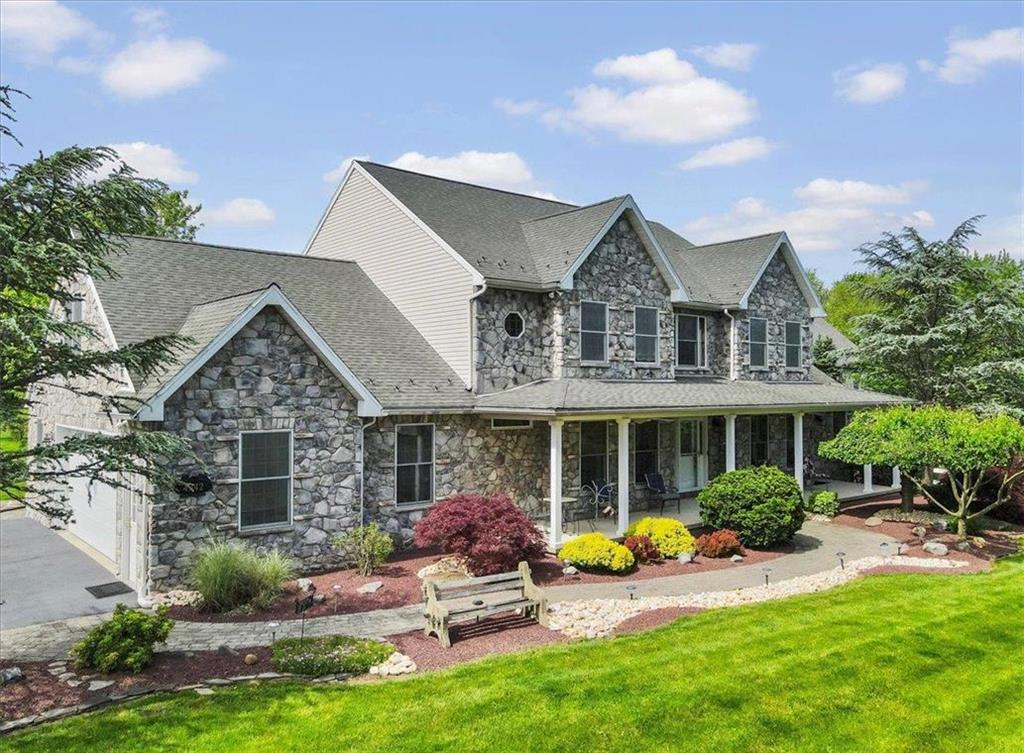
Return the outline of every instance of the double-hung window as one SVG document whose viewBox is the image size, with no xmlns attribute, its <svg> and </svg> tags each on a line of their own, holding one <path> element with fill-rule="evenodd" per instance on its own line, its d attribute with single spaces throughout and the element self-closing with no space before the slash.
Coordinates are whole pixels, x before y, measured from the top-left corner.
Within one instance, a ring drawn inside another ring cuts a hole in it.
<svg viewBox="0 0 1024 753">
<path fill-rule="evenodd" d="M 265 432 L 241 432 L 240 437 L 239 523 L 240 529 L 285 525 L 291 523 L 292 471 L 292 431 L 269 431 Z"/>
<path fill-rule="evenodd" d="M 434 453 L 434 428 L 432 424 L 405 424 L 396 426 L 396 504 L 403 505 L 428 503 L 433 501 Z"/>
<path fill-rule="evenodd" d="M 768 329 L 768 320 L 761 318 L 751 318 L 749 321 L 749 339 L 748 337 L 750 367 L 755 368 L 766 368 L 768 364 L 767 359 Z"/>
<path fill-rule="evenodd" d="M 635 433 L 633 445 L 634 465 L 634 482 L 641 484 L 645 484 L 647 474 L 657 473 L 658 469 L 659 423 L 653 420 L 635 424 Z"/>
<path fill-rule="evenodd" d="M 766 415 L 753 415 L 750 421 L 750 449 L 751 465 L 758 466 L 768 464 L 769 434 L 769 417 Z"/>
<path fill-rule="evenodd" d="M 600 302 L 583 301 L 581 305 L 581 358 L 582 362 L 606 363 L 608 359 L 608 304 Z"/>
<path fill-rule="evenodd" d="M 785 356 L 787 368 L 800 368 L 802 364 L 802 324 L 797 321 L 787 321 L 785 324 Z"/>
<path fill-rule="evenodd" d="M 651 307 L 637 306 L 634 310 L 635 356 L 635 362 L 639 364 L 656 364 L 659 360 L 659 312 L 657 308 Z"/>
<path fill-rule="evenodd" d="M 706 317 L 702 316 L 683 314 L 677 314 L 676 319 L 676 360 L 677 366 L 685 368 L 707 368 L 707 332 Z"/>
</svg>

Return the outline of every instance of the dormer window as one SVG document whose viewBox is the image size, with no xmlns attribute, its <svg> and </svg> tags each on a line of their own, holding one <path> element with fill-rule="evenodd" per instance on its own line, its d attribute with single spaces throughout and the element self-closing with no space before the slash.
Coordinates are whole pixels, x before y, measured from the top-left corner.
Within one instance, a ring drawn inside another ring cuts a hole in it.
<svg viewBox="0 0 1024 753">
<path fill-rule="evenodd" d="M 523 335 L 525 328 L 525 323 L 522 315 L 517 312 L 510 312 L 505 317 L 503 326 L 506 334 L 513 339 L 518 339 Z"/>
<path fill-rule="evenodd" d="M 608 307 L 606 303 L 585 301 L 581 303 L 581 360 L 585 363 L 606 364 L 608 359 Z"/>
<path fill-rule="evenodd" d="M 707 368 L 707 326 L 706 317 L 696 315 L 678 314 L 676 318 L 676 363 L 679 368 L 700 369 Z"/>
<path fill-rule="evenodd" d="M 637 306 L 634 310 L 635 363 L 640 364 L 657 364 L 659 360 L 659 312 L 657 308 L 651 307 Z"/>
<path fill-rule="evenodd" d="M 767 368 L 768 323 L 766 319 L 760 318 L 751 318 L 749 321 L 749 359 L 751 368 L 760 369 Z"/>
<path fill-rule="evenodd" d="M 795 321 L 787 321 L 785 324 L 785 346 L 786 368 L 797 369 L 802 368 L 802 326 L 801 322 Z"/>
</svg>

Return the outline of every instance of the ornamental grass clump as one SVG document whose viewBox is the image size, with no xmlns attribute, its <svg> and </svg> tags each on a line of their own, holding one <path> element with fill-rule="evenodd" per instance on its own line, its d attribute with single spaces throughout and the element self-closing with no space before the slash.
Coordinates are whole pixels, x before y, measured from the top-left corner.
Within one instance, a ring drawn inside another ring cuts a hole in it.
<svg viewBox="0 0 1024 753">
<path fill-rule="evenodd" d="M 729 471 L 714 478 L 697 496 L 704 526 L 715 529 L 727 528 L 734 531 L 745 546 L 757 548 L 768 548 L 791 540 L 804 522 L 803 496 L 798 484 L 792 476 L 773 466 L 756 466 Z"/>
<path fill-rule="evenodd" d="M 368 672 L 370 668 L 387 660 L 396 651 L 391 644 L 370 640 L 339 635 L 305 638 L 290 638 L 278 640 L 273 644 L 271 660 L 276 671 L 309 676 L 319 676 L 339 674 L 362 674 Z"/>
<path fill-rule="evenodd" d="M 394 544 L 390 536 L 385 532 L 381 530 L 377 523 L 372 523 L 368 525 L 356 527 L 343 534 L 336 536 L 332 541 L 333 545 L 339 550 L 347 562 L 351 563 L 360 575 L 365 576 L 371 575 L 375 569 L 384 563 L 393 551 Z"/>
<path fill-rule="evenodd" d="M 153 614 L 129 609 L 123 604 L 117 604 L 111 618 L 90 630 L 83 640 L 76 644 L 72 650 L 76 665 L 80 668 L 97 670 L 104 673 L 123 671 L 138 673 L 152 662 L 155 644 L 165 642 L 173 626 L 173 621 L 167 618 L 168 606 L 158 607 Z"/>
<path fill-rule="evenodd" d="M 465 559 L 471 572 L 477 576 L 493 574 L 515 570 L 519 562 L 543 556 L 545 547 L 543 534 L 524 512 L 506 495 L 487 496 L 477 495 L 456 495 L 436 503 L 416 525 L 414 531 L 414 544 L 422 547 L 439 546 L 445 553 L 458 555 Z"/>
<path fill-rule="evenodd" d="M 603 534 L 595 532 L 579 536 L 566 542 L 558 553 L 558 557 L 565 562 L 581 569 L 617 573 L 627 572 L 635 566 L 634 555 L 624 545 L 616 543 Z"/>
<path fill-rule="evenodd" d="M 691 553 L 695 550 L 696 544 L 694 538 L 685 525 L 675 519 L 667 518 L 646 517 L 629 526 L 625 535 L 630 536 L 636 535 L 649 537 L 664 557 L 673 558 L 685 553 Z"/>
<path fill-rule="evenodd" d="M 242 608 L 257 610 L 267 609 L 281 593 L 284 583 L 296 576 L 293 562 L 275 549 L 263 554 L 255 550 L 223 542 L 216 542 L 200 550 L 194 555 L 190 575 L 191 585 L 201 594 L 203 608 L 217 612 L 224 612 Z"/>
</svg>

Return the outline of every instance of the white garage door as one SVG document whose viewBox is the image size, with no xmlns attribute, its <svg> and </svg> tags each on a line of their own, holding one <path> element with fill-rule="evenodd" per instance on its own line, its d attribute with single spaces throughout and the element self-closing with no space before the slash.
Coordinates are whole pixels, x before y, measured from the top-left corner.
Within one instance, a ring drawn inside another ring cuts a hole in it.
<svg viewBox="0 0 1024 753">
<path fill-rule="evenodd" d="M 116 518 L 117 490 L 109 485 L 82 478 L 73 478 L 71 482 L 70 504 L 72 509 L 72 519 L 67 526 L 68 530 L 111 560 L 116 560 L 117 535 Z M 88 461 L 84 456 L 72 456 L 68 465 L 73 468 Z"/>
</svg>

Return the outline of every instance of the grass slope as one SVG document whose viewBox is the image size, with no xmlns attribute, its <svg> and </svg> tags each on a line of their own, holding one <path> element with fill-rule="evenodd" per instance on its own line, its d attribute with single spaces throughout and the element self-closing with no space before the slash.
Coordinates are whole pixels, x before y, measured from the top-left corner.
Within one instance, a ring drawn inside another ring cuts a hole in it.
<svg viewBox="0 0 1024 753">
<path fill-rule="evenodd" d="M 332 687 L 285 685 L 232 687 L 207 698 L 186 694 L 166 696 L 45 727 L 4 740 L 8 751 L 140 751 L 144 750 L 247 751 L 461 751 L 616 751 L 815 751 L 984 751 L 992 753 L 1024 750 L 1024 558 L 1001 562 L 989 575 L 904 575 L 871 577 L 829 592 L 760 605 L 704 613 L 649 633 L 494 658 L 406 681 Z"/>
</svg>

